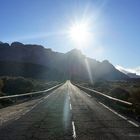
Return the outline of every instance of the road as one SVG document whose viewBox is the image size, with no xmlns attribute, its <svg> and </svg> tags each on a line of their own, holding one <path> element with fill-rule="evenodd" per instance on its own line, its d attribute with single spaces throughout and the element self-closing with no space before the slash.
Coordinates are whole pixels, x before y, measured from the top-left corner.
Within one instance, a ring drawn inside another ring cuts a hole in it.
<svg viewBox="0 0 140 140">
<path fill-rule="evenodd" d="M 140 129 L 137 125 L 126 118 L 120 115 L 116 114 L 104 105 L 100 103 L 95 99 L 79 89 L 76 86 L 72 85 L 70 81 L 67 81 L 66 83 L 52 92 L 48 95 L 43 98 L 40 102 L 29 111 L 16 120 L 11 120 L 3 124 L 0 128 L 0 140 L 74 140 L 72 139 L 79 140 L 136 140 L 140 139 Z"/>
</svg>

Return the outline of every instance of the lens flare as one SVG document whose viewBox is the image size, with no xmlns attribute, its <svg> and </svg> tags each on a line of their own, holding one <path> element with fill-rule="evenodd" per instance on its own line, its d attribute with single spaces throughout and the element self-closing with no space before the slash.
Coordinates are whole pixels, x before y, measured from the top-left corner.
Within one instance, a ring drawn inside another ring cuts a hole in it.
<svg viewBox="0 0 140 140">
<path fill-rule="evenodd" d="M 90 82 L 93 84 L 93 80 L 91 72 L 90 66 L 87 59 L 85 57 L 85 62 L 87 70 L 89 77 Z"/>
</svg>

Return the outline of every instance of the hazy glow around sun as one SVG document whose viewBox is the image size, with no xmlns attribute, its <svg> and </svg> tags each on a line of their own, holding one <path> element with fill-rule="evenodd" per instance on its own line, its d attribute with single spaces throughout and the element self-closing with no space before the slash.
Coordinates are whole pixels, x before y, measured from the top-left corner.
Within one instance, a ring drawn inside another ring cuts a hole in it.
<svg viewBox="0 0 140 140">
<path fill-rule="evenodd" d="M 72 41 L 73 41 L 77 44 L 75 45 L 79 45 L 81 47 L 85 46 L 89 41 L 90 37 L 90 32 L 89 25 L 88 24 L 83 22 L 79 23 L 75 22 L 77 23 L 72 24 L 72 25 L 69 29 L 69 35 Z"/>
</svg>

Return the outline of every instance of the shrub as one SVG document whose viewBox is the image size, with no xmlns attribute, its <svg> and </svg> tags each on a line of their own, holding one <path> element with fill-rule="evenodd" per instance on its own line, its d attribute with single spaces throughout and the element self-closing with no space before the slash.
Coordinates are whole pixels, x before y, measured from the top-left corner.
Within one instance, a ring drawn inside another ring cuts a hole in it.
<svg viewBox="0 0 140 140">
<path fill-rule="evenodd" d="M 3 82 L 0 78 L 0 92 L 1 94 L 1 90 L 3 87 Z M 0 96 L 1 96 L 1 95 L 0 94 Z"/>
<path fill-rule="evenodd" d="M 3 78 L 3 81 L 4 85 L 2 89 L 3 92 L 9 95 L 14 94 L 19 94 L 28 92 L 32 91 L 33 87 L 33 84 L 30 80 L 22 78 L 22 77 L 13 78 L 5 77 L 7 78 Z"/>
<path fill-rule="evenodd" d="M 118 87 L 116 88 L 115 88 L 112 90 L 111 91 L 109 94 L 113 97 L 124 100 L 128 100 L 128 99 L 130 96 L 129 92 L 122 88 Z"/>
<path fill-rule="evenodd" d="M 134 89 L 130 92 L 133 93 L 131 95 L 134 101 L 140 104 L 140 88 L 136 89 Z"/>
</svg>

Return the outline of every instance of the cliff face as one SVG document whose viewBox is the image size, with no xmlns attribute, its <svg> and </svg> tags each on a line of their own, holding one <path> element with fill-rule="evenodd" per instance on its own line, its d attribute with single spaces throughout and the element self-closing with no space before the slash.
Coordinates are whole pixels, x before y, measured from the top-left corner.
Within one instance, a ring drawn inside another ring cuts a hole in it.
<svg viewBox="0 0 140 140">
<path fill-rule="evenodd" d="M 65 53 L 65 54 L 52 51 L 51 49 L 44 48 L 43 46 L 39 45 L 33 45 L 27 44 L 25 45 L 19 42 L 14 42 L 10 45 L 7 43 L 2 43 L 1 41 L 0 46 L 0 58 L 1 64 L 0 62 L 0 67 L 4 67 L 8 70 L 8 64 L 7 66 L 2 65 L 2 63 L 11 63 L 12 61 L 12 65 L 9 65 L 10 67 L 14 66 L 18 63 L 20 63 L 20 68 L 21 69 L 17 71 L 22 71 L 23 67 L 21 65 L 24 65 L 24 69 L 25 67 L 25 63 L 27 66 L 27 64 L 31 66 L 30 69 L 30 74 L 28 75 L 32 75 L 33 72 L 37 70 L 34 69 L 39 69 L 42 67 L 44 72 L 46 68 L 46 73 L 39 70 L 39 73 L 43 73 L 41 75 L 47 78 L 50 75 L 54 75 L 53 78 L 58 77 L 69 79 L 80 79 L 89 80 L 89 75 L 92 79 L 96 79 L 117 80 L 126 79 L 129 77 L 119 71 L 111 64 L 106 60 L 102 62 L 97 61 L 93 59 L 87 57 L 81 53 L 81 51 L 74 49 L 69 52 Z M 0 71 L 1 75 L 6 75 L 2 71 L 1 69 Z M 18 66 L 17 65 L 15 71 L 13 67 L 13 70 L 16 74 L 16 70 Z M 23 70 L 26 71 L 26 69 Z M 17 74 L 20 75 L 20 73 Z"/>
</svg>

